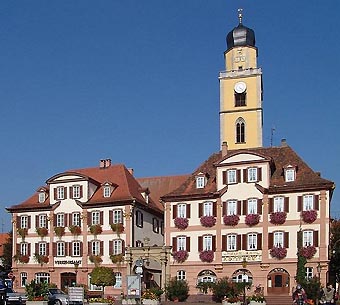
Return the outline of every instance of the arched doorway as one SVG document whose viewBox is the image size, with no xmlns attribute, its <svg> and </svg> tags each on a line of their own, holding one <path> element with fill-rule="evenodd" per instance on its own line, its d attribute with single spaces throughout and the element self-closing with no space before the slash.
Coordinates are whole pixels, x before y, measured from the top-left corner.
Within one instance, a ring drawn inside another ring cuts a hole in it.
<svg viewBox="0 0 340 305">
<path fill-rule="evenodd" d="M 74 273 L 61 273 L 61 282 L 60 280 L 61 286 L 61 290 L 66 291 L 68 287 L 72 286 L 71 287 L 76 285 L 76 274 Z"/>
<path fill-rule="evenodd" d="M 268 273 L 267 280 L 267 291 L 268 295 L 273 294 L 289 294 L 290 289 L 289 286 L 289 282 L 290 278 L 289 274 L 285 269 L 281 268 L 276 268 L 272 270 Z"/>
</svg>

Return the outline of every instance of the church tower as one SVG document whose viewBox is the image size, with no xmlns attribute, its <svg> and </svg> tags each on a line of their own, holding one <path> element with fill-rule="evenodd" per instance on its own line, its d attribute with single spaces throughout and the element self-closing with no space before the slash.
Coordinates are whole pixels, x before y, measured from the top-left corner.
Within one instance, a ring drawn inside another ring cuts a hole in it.
<svg viewBox="0 0 340 305">
<path fill-rule="evenodd" d="M 262 129 L 263 121 L 262 98 L 262 69 L 257 67 L 257 49 L 255 45 L 255 34 L 253 30 L 246 27 L 242 24 L 242 9 L 239 9 L 239 25 L 226 35 L 227 49 L 224 53 L 226 70 L 219 73 L 220 89 L 220 145 L 227 141 L 228 149 L 237 149 L 262 147 Z"/>
</svg>

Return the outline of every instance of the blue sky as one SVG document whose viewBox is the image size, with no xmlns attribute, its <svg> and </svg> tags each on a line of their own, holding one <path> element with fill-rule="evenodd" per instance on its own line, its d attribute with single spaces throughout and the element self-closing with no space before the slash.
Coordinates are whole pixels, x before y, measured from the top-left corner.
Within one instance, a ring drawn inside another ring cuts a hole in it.
<svg viewBox="0 0 340 305">
<path fill-rule="evenodd" d="M 225 36 L 237 23 L 237 8 L 244 7 L 244 25 L 255 30 L 259 66 L 263 68 L 264 91 L 264 145 L 270 146 L 271 128 L 275 128 L 273 144 L 278 146 L 282 137 L 315 170 L 336 183 L 340 180 L 340 145 L 338 141 L 340 100 L 339 72 L 340 68 L 339 11 L 340 1 L 295 1 L 161 0 L 111 0 L 91 1 L 87 0 L 29 1 L 3 0 L 0 5 L 0 100 L 1 104 L 0 137 L 1 141 L 0 158 L 0 209 L 22 202 L 51 176 L 69 169 L 97 166 L 100 158 L 111 158 L 114 163 L 122 163 L 134 169 L 137 177 L 190 173 L 212 153 L 219 150 L 219 93 L 218 72 L 224 70 L 223 52 L 226 48 Z M 335 190 L 331 208 L 333 216 L 340 216 L 339 194 Z M 1 230 L 7 231 L 10 227 L 10 216 L 4 212 L 0 219 Z"/>
</svg>

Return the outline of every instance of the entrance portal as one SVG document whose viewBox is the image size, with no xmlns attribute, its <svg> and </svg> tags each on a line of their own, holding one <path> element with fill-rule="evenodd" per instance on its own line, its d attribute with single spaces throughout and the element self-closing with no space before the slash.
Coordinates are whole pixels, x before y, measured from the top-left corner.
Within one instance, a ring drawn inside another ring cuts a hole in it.
<svg viewBox="0 0 340 305">
<path fill-rule="evenodd" d="M 76 274 L 74 273 L 61 273 L 61 290 L 66 291 L 68 287 L 72 286 L 71 287 L 76 285 Z"/>
<path fill-rule="evenodd" d="M 268 295 L 273 294 L 289 294 L 290 289 L 289 288 L 289 278 L 290 278 L 288 273 L 285 269 L 281 268 L 276 268 L 269 272 L 267 279 L 267 291 Z"/>
</svg>

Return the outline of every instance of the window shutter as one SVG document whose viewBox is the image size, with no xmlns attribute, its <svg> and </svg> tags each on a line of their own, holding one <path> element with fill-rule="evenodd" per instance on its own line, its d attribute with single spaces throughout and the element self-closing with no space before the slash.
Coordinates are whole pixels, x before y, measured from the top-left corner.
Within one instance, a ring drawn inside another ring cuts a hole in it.
<svg viewBox="0 0 340 305">
<path fill-rule="evenodd" d="M 109 212 L 109 224 L 112 224 L 113 222 L 113 212 L 111 209 Z"/>
<path fill-rule="evenodd" d="M 227 251 L 227 235 L 223 235 L 222 238 L 222 251 Z"/>
<path fill-rule="evenodd" d="M 227 202 L 224 201 L 222 204 L 223 212 L 222 210 L 222 215 L 227 215 Z"/>
<path fill-rule="evenodd" d="M 46 255 L 49 256 L 49 247 L 50 249 L 48 242 L 46 245 Z"/>
<path fill-rule="evenodd" d="M 17 228 L 21 228 L 21 218 L 22 217 L 18 216 L 16 218 L 16 224 Z"/>
<path fill-rule="evenodd" d="M 36 228 L 40 227 L 39 222 L 39 215 L 36 215 L 35 218 L 35 224 Z"/>
<path fill-rule="evenodd" d="M 198 251 L 202 251 L 203 249 L 203 238 L 204 237 L 200 236 L 198 238 Z"/>
<path fill-rule="evenodd" d="M 236 248 L 237 250 L 241 250 L 241 240 L 242 236 L 238 234 L 236 237 Z"/>
<path fill-rule="evenodd" d="M 313 245 L 314 247 L 318 247 L 319 246 L 318 235 L 318 231 L 313 231 Z"/>
<path fill-rule="evenodd" d="M 177 218 L 177 207 L 178 209 L 177 205 L 174 205 L 172 206 L 173 210 L 173 219 Z"/>
<path fill-rule="evenodd" d="M 80 198 L 84 197 L 83 196 L 83 186 L 80 186 Z"/>
<path fill-rule="evenodd" d="M 83 246 L 83 242 L 80 242 L 80 256 L 83 256 L 83 251 L 84 253 Z"/>
<path fill-rule="evenodd" d="M 73 196 L 73 188 L 71 185 L 69 188 L 69 198 L 71 199 L 75 198 Z"/>
<path fill-rule="evenodd" d="M 237 183 L 240 183 L 241 181 L 241 170 L 236 170 L 236 173 Z"/>
<path fill-rule="evenodd" d="M 199 203 L 199 213 L 198 217 L 200 218 L 203 214 L 203 203 L 201 203 L 203 202 Z"/>
<path fill-rule="evenodd" d="M 67 227 L 68 225 L 68 214 L 64 214 L 64 226 Z"/>
<path fill-rule="evenodd" d="M 269 198 L 269 213 L 272 213 L 274 209 L 274 198 Z"/>
<path fill-rule="evenodd" d="M 178 238 L 174 237 L 172 239 L 172 249 L 173 251 L 177 251 L 177 239 Z"/>
<path fill-rule="evenodd" d="M 247 204 L 247 200 L 243 200 L 242 203 L 242 215 L 247 215 L 248 213 Z"/>
<path fill-rule="evenodd" d="M 54 200 L 57 200 L 57 188 L 54 188 Z"/>
<path fill-rule="evenodd" d="M 224 171 L 222 173 L 222 181 L 225 186 L 227 183 L 227 173 L 228 172 Z"/>
<path fill-rule="evenodd" d="M 28 255 L 31 256 L 31 245 L 32 244 L 28 243 Z"/>
<path fill-rule="evenodd" d="M 262 233 L 258 233 L 257 236 L 257 250 L 262 250 Z"/>
<path fill-rule="evenodd" d="M 103 255 L 103 250 L 104 242 L 102 241 L 100 241 L 100 255 Z"/>
<path fill-rule="evenodd" d="M 284 210 L 287 214 L 289 211 L 289 197 L 285 197 L 284 200 Z"/>
<path fill-rule="evenodd" d="M 111 239 L 109 242 L 109 255 L 113 254 L 113 242 Z"/>
<path fill-rule="evenodd" d="M 215 253 L 216 251 L 216 236 L 212 236 L 212 249 Z"/>
<path fill-rule="evenodd" d="M 91 246 L 92 242 L 88 242 L 88 255 L 92 255 L 92 250 Z"/>
<path fill-rule="evenodd" d="M 39 243 L 35 243 L 35 254 L 39 254 Z"/>
<path fill-rule="evenodd" d="M 257 181 L 262 181 L 262 168 L 257 168 Z"/>
<path fill-rule="evenodd" d="M 242 234 L 242 250 L 247 250 L 247 234 Z"/>
<path fill-rule="evenodd" d="M 70 250 L 71 246 L 72 243 L 68 242 L 65 242 L 64 245 L 65 250 L 65 254 L 63 255 L 68 256 L 72 254 L 71 248 Z"/>
<path fill-rule="evenodd" d="M 54 243 L 52 245 L 52 253 L 53 257 L 56 257 L 57 255 L 57 245 L 58 244 Z"/>
<path fill-rule="evenodd" d="M 213 202 L 213 216 L 216 217 L 217 217 L 217 203 L 215 202 Z"/>
<path fill-rule="evenodd" d="M 186 237 L 186 251 L 190 252 L 190 237 Z"/>
<path fill-rule="evenodd" d="M 241 215 L 241 203 L 242 205 L 241 201 L 237 201 L 237 215 Z"/>
<path fill-rule="evenodd" d="M 248 182 L 248 180 L 247 169 L 243 169 L 243 182 Z"/>
<path fill-rule="evenodd" d="M 284 232 L 284 246 L 285 248 L 289 248 L 289 233 L 288 232 Z"/>
<path fill-rule="evenodd" d="M 64 187 L 64 199 L 67 199 L 67 187 Z"/>
<path fill-rule="evenodd" d="M 71 213 L 69 214 L 68 215 L 68 222 L 69 226 L 74 225 L 73 220 L 73 214 Z"/>
<path fill-rule="evenodd" d="M 258 214 L 262 215 L 262 199 L 258 199 L 257 202 L 257 210 Z"/>
<path fill-rule="evenodd" d="M 100 211 L 100 224 L 103 225 L 103 211 Z"/>
<path fill-rule="evenodd" d="M 302 211 L 302 196 L 298 196 L 298 212 Z"/>
<path fill-rule="evenodd" d="M 28 229 L 32 228 L 31 227 L 31 216 L 28 216 Z"/>
<path fill-rule="evenodd" d="M 314 195 L 314 208 L 315 210 L 319 210 L 319 195 Z"/>
<path fill-rule="evenodd" d="M 273 233 L 269 233 L 268 236 L 268 247 L 269 249 L 273 248 Z"/>
<path fill-rule="evenodd" d="M 125 255 L 125 242 L 126 241 L 122 240 L 122 254 Z"/>
<path fill-rule="evenodd" d="M 58 226 L 57 225 L 57 215 L 55 214 L 54 213 L 53 222 L 54 227 Z"/>
<path fill-rule="evenodd" d="M 190 218 L 191 216 L 191 205 L 190 204 L 186 204 L 186 214 L 187 218 Z"/>
</svg>

